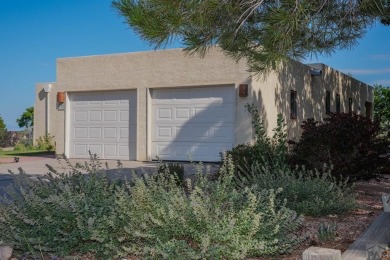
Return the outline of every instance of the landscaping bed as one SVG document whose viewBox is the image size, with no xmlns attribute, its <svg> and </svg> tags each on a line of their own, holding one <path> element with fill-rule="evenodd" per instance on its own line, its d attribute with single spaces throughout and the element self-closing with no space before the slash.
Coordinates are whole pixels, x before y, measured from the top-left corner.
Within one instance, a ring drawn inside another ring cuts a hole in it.
<svg viewBox="0 0 390 260">
<path fill-rule="evenodd" d="M 368 181 L 360 181 L 356 183 L 355 191 L 357 196 L 358 209 L 344 215 L 331 215 L 320 217 L 306 217 L 303 226 L 302 233 L 309 233 L 309 239 L 303 243 L 289 255 L 280 256 L 275 259 L 283 259 L 288 260 L 297 259 L 301 259 L 303 251 L 312 246 L 322 247 L 326 248 L 339 249 L 343 253 L 368 227 L 375 218 L 383 211 L 383 207 L 381 199 L 382 194 L 386 194 L 390 193 L 390 176 L 388 174 L 382 178 Z M 318 229 L 321 223 L 337 223 L 337 230 L 335 240 L 321 241 L 318 238 Z M 382 259 L 390 259 L 390 254 L 385 254 Z M 270 259 L 268 258 L 257 258 L 260 259 Z"/>
<path fill-rule="evenodd" d="M 381 178 L 368 181 L 360 181 L 356 183 L 355 190 L 357 197 L 358 209 L 344 215 L 330 215 L 318 217 L 310 217 L 306 216 L 302 228 L 300 232 L 309 236 L 307 240 L 294 250 L 290 254 L 272 257 L 267 257 L 249 258 L 247 259 L 259 260 L 272 259 L 297 260 L 302 258 L 302 252 L 311 246 L 338 249 L 344 252 L 367 228 L 370 224 L 383 210 L 381 199 L 382 194 L 390 193 L 390 176 L 386 175 Z M 337 227 L 334 239 L 326 240 L 320 240 L 318 237 L 318 229 L 321 223 L 336 223 Z M 73 259 L 90 260 L 98 259 L 91 254 L 75 255 Z M 390 252 L 385 252 L 381 260 L 390 260 Z M 126 259 L 133 260 L 141 259 L 135 256 L 127 256 Z M 44 259 L 53 259 L 49 256 L 45 256 Z"/>
</svg>

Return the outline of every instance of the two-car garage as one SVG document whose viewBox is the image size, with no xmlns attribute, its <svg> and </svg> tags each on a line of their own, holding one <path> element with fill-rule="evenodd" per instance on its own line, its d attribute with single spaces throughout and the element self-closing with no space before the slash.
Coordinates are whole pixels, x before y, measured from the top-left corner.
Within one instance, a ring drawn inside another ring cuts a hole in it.
<svg viewBox="0 0 390 260">
<path fill-rule="evenodd" d="M 137 140 L 139 133 L 138 123 L 142 120 L 149 122 L 147 126 L 149 148 L 148 157 L 153 160 L 159 158 L 163 160 L 196 161 L 219 161 L 221 152 L 231 148 L 234 144 L 236 98 L 234 85 L 230 86 L 215 86 L 183 88 L 150 89 L 150 97 L 146 102 L 151 104 L 145 114 L 137 113 L 137 108 L 141 101 L 137 101 L 137 90 L 106 91 L 92 92 L 68 92 L 69 102 L 69 129 L 67 137 L 68 158 L 89 158 L 89 151 L 103 159 L 137 160 L 137 145 L 142 145 Z"/>
</svg>

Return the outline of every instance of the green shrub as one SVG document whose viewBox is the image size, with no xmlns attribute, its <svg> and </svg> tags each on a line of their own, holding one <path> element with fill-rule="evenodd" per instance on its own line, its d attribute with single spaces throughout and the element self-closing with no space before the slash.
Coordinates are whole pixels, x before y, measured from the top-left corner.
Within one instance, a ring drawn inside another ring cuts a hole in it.
<svg viewBox="0 0 390 260">
<path fill-rule="evenodd" d="M 22 142 L 18 142 L 14 147 L 14 151 L 20 151 L 18 152 L 29 151 L 27 150 L 31 149 Z"/>
<path fill-rule="evenodd" d="M 255 194 L 248 189 L 237 190 L 233 182 L 234 166 L 229 158 L 222 167 L 222 174 L 218 180 L 210 183 L 207 179 L 207 174 L 200 170 L 193 190 L 186 190 L 178 186 L 176 174 L 162 175 L 156 179 L 151 175 L 139 176 L 133 175 L 131 181 L 110 182 L 105 175 L 99 162 L 93 157 L 91 163 L 73 165 L 69 173 L 58 173 L 52 168 L 44 178 L 34 179 L 22 172 L 14 176 L 16 191 L 8 190 L 7 196 L 0 205 L 0 231 L 2 242 L 12 244 L 20 252 L 43 252 L 55 254 L 60 256 L 90 252 L 101 258 L 117 258 L 129 255 L 137 255 L 147 259 L 240 259 L 252 255 L 268 255 L 288 252 L 303 239 L 295 234 L 302 222 L 302 218 L 277 200 L 279 190 L 264 190 Z M 186 186 L 191 187 L 190 179 Z"/>
<path fill-rule="evenodd" d="M 247 104 L 246 107 L 252 118 L 252 128 L 255 136 L 254 143 L 242 144 L 235 147 L 226 153 L 231 156 L 232 156 L 234 164 L 238 167 L 244 167 L 247 165 L 251 165 L 254 163 L 262 164 L 266 163 L 268 164 L 277 163 L 281 161 L 285 161 L 287 154 L 287 134 L 285 130 L 285 124 L 281 113 L 277 115 L 277 127 L 273 130 L 273 134 L 272 138 L 268 137 L 264 126 L 263 119 L 260 114 L 256 105 L 252 104 Z"/>
<path fill-rule="evenodd" d="M 264 189 L 275 189 L 282 188 L 279 199 L 283 200 L 286 199 L 288 208 L 292 209 L 301 214 L 315 216 L 321 216 L 331 214 L 343 214 L 355 208 L 356 204 L 353 189 L 353 185 L 348 184 L 348 180 L 339 180 L 332 176 L 330 169 L 326 169 L 321 173 L 317 171 L 311 171 L 301 168 L 290 169 L 286 163 L 279 162 L 277 168 L 275 162 L 272 166 L 268 164 L 255 164 L 241 169 L 240 173 L 236 176 L 236 182 L 242 187 L 250 186 L 255 193 L 260 192 Z"/>
<path fill-rule="evenodd" d="M 2 216 L 0 220 L 0 230 L 3 242 L 12 244 L 22 252 L 36 253 L 40 251 L 57 254 L 63 256 L 73 253 L 82 253 L 91 252 L 100 256 L 116 256 L 110 246 L 113 239 L 112 234 L 118 231 L 114 228 L 120 227 L 112 216 L 116 215 L 115 200 L 122 199 L 119 195 L 128 196 L 125 187 L 119 187 L 114 183 L 110 183 L 102 171 L 99 163 L 94 157 L 89 164 L 79 164 L 73 167 L 70 173 L 58 173 L 52 168 L 43 178 L 33 179 L 22 171 L 18 174 L 14 174 L 16 190 L 9 189 L 7 197 L 3 198 L 1 206 Z M 111 226 L 107 219 L 112 220 Z M 81 173 L 88 172 L 88 176 Z"/>
<path fill-rule="evenodd" d="M 161 176 L 162 175 L 173 175 L 177 178 L 176 181 L 177 185 L 181 186 L 184 185 L 185 175 L 184 167 L 182 164 L 178 163 L 168 162 L 170 163 L 161 163 L 157 168 L 157 177 Z"/>
<path fill-rule="evenodd" d="M 39 150 L 45 150 L 49 151 L 49 152 L 54 150 L 55 146 L 53 143 L 54 136 L 47 134 L 48 135 L 40 136 L 40 137 L 36 139 L 37 144 L 36 147 Z"/>
<path fill-rule="evenodd" d="M 335 165 L 332 174 L 337 177 L 342 176 L 351 180 L 369 179 L 375 176 L 378 172 L 381 162 L 379 155 L 386 152 L 388 145 L 388 141 L 379 137 L 380 131 L 379 124 L 366 117 L 352 113 L 332 113 L 322 122 L 316 122 L 312 119 L 305 121 L 302 126 L 304 131 L 300 140 L 293 146 L 292 153 L 290 160 L 292 165 L 304 165 L 310 170 L 321 169 L 324 163 Z"/>
<path fill-rule="evenodd" d="M 174 176 L 170 175 L 157 180 L 151 177 L 135 178 L 135 184 L 132 190 L 130 205 L 133 210 L 128 211 L 125 206 L 123 214 L 128 214 L 127 218 L 133 220 L 124 228 L 136 237 L 130 241 L 124 246 L 131 252 L 138 243 L 137 249 L 143 257 L 162 259 L 241 259 L 249 255 L 260 255 L 279 254 L 287 252 L 303 240 L 293 234 L 303 221 L 294 211 L 286 208 L 284 204 L 277 204 L 275 199 L 279 191 L 265 190 L 256 196 L 247 189 L 240 191 L 234 188 L 233 177 L 235 170 L 230 160 L 226 160 L 222 168 L 222 173 L 219 179 L 213 182 L 209 182 L 206 175 L 200 171 L 197 175 L 198 179 L 192 192 L 187 196 L 184 190 L 177 186 Z M 190 180 L 187 180 L 187 186 L 191 186 Z"/>
<path fill-rule="evenodd" d="M 318 238 L 320 241 L 324 241 L 335 240 L 337 234 L 337 230 L 338 226 L 337 223 L 327 224 L 322 222 L 319 227 L 318 230 L 317 234 Z"/>
</svg>

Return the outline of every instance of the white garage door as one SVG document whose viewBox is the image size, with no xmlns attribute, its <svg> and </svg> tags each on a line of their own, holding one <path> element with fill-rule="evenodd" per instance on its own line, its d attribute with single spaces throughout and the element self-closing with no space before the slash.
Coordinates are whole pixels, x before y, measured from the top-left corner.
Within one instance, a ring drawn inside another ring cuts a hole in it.
<svg viewBox="0 0 390 260">
<path fill-rule="evenodd" d="M 233 86 L 230 87 L 209 87 L 177 89 L 168 89 L 154 90 L 152 93 L 152 156 L 154 160 L 157 157 L 164 160 L 173 160 L 216 161 L 220 161 L 220 152 L 231 148 L 234 144 L 235 106 L 235 90 Z"/>
<path fill-rule="evenodd" d="M 89 152 L 96 154 L 103 159 L 115 159 L 132 160 L 136 159 L 136 90 L 129 91 L 86 92 L 80 93 L 70 93 L 70 123 L 69 150 L 70 158 L 89 158 Z"/>
</svg>

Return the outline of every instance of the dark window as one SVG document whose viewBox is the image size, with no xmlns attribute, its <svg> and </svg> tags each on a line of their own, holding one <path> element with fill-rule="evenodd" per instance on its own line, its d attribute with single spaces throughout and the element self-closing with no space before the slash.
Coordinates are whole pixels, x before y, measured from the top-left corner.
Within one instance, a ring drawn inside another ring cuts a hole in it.
<svg viewBox="0 0 390 260">
<path fill-rule="evenodd" d="M 336 94 L 336 112 L 339 113 L 340 113 L 340 108 L 341 104 L 339 103 L 341 103 L 340 99 L 340 95 L 338 94 Z"/>
<path fill-rule="evenodd" d="M 326 91 L 326 114 L 329 114 L 330 112 L 330 91 Z"/>
<path fill-rule="evenodd" d="M 370 102 L 365 102 L 366 117 L 371 118 L 372 110 L 372 103 Z"/>
<path fill-rule="evenodd" d="M 297 92 L 292 90 L 291 89 L 290 96 L 290 118 L 292 119 L 296 119 L 297 117 Z"/>
<path fill-rule="evenodd" d="M 349 107 L 348 105 L 349 110 L 348 108 L 349 113 L 352 113 L 352 107 L 353 103 L 352 98 L 349 98 Z"/>
</svg>

